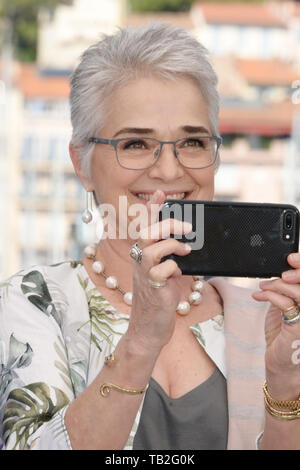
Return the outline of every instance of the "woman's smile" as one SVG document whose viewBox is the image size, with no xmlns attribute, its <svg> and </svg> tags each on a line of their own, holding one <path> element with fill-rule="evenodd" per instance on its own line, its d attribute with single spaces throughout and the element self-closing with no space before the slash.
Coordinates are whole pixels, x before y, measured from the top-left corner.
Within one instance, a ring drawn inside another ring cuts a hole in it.
<svg viewBox="0 0 300 470">
<path fill-rule="evenodd" d="M 162 190 L 165 194 L 167 199 L 178 200 L 188 199 L 188 197 L 192 192 L 192 190 L 166 190 L 162 188 L 156 188 L 153 190 L 146 190 L 134 191 L 136 192 L 131 191 L 134 196 L 135 196 L 140 200 L 145 203 L 147 203 L 156 190 L 157 189 L 158 189 Z"/>
</svg>

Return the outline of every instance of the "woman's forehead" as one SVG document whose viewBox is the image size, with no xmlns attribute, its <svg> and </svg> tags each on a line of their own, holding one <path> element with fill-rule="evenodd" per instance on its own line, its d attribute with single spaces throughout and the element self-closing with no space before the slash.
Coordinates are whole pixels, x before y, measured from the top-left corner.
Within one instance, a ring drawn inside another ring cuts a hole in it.
<svg viewBox="0 0 300 470">
<path fill-rule="evenodd" d="M 114 134 L 125 128 L 135 128 L 154 129 L 158 126 L 164 126 L 181 127 L 189 125 L 192 126 L 209 128 L 208 116 L 206 103 L 199 89 L 193 81 L 185 78 L 170 80 L 150 77 L 152 78 L 140 78 L 125 85 L 115 90 L 108 103 L 107 125 L 115 127 Z"/>
</svg>

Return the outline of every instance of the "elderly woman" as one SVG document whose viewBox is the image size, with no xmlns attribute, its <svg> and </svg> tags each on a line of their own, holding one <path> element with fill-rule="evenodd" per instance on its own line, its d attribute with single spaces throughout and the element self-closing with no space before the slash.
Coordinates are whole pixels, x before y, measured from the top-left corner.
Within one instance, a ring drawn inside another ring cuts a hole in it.
<svg viewBox="0 0 300 470">
<path fill-rule="evenodd" d="M 191 225 L 178 221 L 157 221 L 158 211 L 166 198 L 201 200 L 211 200 L 214 193 L 214 176 L 218 161 L 218 96 L 216 90 L 216 77 L 207 59 L 206 50 L 183 30 L 158 23 L 144 27 L 122 29 L 89 48 L 72 76 L 71 107 L 73 130 L 70 152 L 76 173 L 89 195 L 94 194 L 99 203 L 114 206 L 116 213 L 116 236 L 103 237 L 99 244 L 87 248 L 81 262 L 65 262 L 52 266 L 36 266 L 20 272 L 2 284 L 0 312 L 2 378 L 0 404 L 3 441 L 7 449 L 300 449 L 300 422 L 299 418 L 300 367 L 297 352 L 300 342 L 300 317 L 297 305 L 300 300 L 300 255 L 296 253 L 288 257 L 292 269 L 279 279 L 262 282 L 257 292 L 235 287 L 221 279 L 199 280 L 183 275 L 173 259 L 161 259 L 170 254 L 185 256 L 192 248 L 165 233 L 184 234 L 191 230 Z M 133 221 L 132 215 L 121 213 L 119 202 L 122 195 L 129 205 L 141 204 L 149 215 L 149 221 L 138 226 L 138 240 L 121 234 L 125 222 Z M 87 222 L 91 215 L 88 207 L 82 218 Z"/>
</svg>

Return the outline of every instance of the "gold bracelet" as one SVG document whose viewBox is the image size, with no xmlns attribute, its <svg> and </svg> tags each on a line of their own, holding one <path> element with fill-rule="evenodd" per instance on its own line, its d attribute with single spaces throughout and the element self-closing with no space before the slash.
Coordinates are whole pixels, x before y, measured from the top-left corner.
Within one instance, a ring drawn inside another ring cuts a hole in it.
<svg viewBox="0 0 300 470">
<path fill-rule="evenodd" d="M 273 416 L 280 419 L 286 420 L 290 420 L 300 418 L 300 395 L 298 400 L 285 401 L 283 400 L 277 400 L 272 397 L 271 396 L 268 391 L 266 382 L 265 381 L 263 387 L 264 395 L 265 407 L 268 412 Z M 284 408 L 284 410 L 277 409 L 273 407 L 275 406 L 279 408 Z"/>
<path fill-rule="evenodd" d="M 300 407 L 298 410 L 290 411 L 280 411 L 274 408 L 265 400 L 265 408 L 268 412 L 270 414 L 274 417 L 279 419 L 286 420 L 293 420 L 299 418 L 300 418 Z"/>
<path fill-rule="evenodd" d="M 107 397 L 112 389 L 114 389 L 118 391 L 132 395 L 137 395 L 145 393 L 148 387 L 148 383 L 145 388 L 139 390 L 131 389 L 127 389 L 111 383 L 103 383 L 100 387 L 100 393 L 103 397 Z"/>
<path fill-rule="evenodd" d="M 270 405 L 281 408 L 287 408 L 295 411 L 299 409 L 300 407 L 300 394 L 298 399 L 296 400 L 287 401 L 281 400 L 277 400 L 271 397 L 271 395 L 269 394 L 266 381 L 265 380 L 263 387 L 265 397 Z"/>
</svg>

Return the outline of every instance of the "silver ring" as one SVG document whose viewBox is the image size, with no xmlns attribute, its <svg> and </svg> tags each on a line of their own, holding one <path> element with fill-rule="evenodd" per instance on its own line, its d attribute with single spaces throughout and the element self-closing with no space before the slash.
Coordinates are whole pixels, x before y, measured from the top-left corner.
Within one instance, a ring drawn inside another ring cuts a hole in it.
<svg viewBox="0 0 300 470">
<path fill-rule="evenodd" d="M 131 248 L 130 251 L 130 257 L 136 261 L 136 262 L 141 263 L 142 259 L 142 251 L 138 246 L 136 242 Z"/>
<path fill-rule="evenodd" d="M 282 320 L 287 324 L 293 324 L 297 323 L 300 319 L 300 313 L 298 313 L 294 318 L 288 319 L 285 318 L 283 314 L 282 316 Z"/>
<path fill-rule="evenodd" d="M 152 281 L 149 277 L 148 281 L 151 286 L 151 287 L 156 288 L 161 288 L 165 287 L 165 286 L 167 283 L 167 279 L 161 282 L 156 281 Z"/>
<path fill-rule="evenodd" d="M 298 306 L 296 305 L 295 305 L 292 313 L 290 313 L 287 315 L 286 316 L 287 311 L 289 311 L 293 308 L 286 309 L 285 311 L 281 311 L 282 317 L 283 322 L 284 322 L 287 324 L 292 324 L 297 323 L 300 319 L 300 311 Z"/>
</svg>

